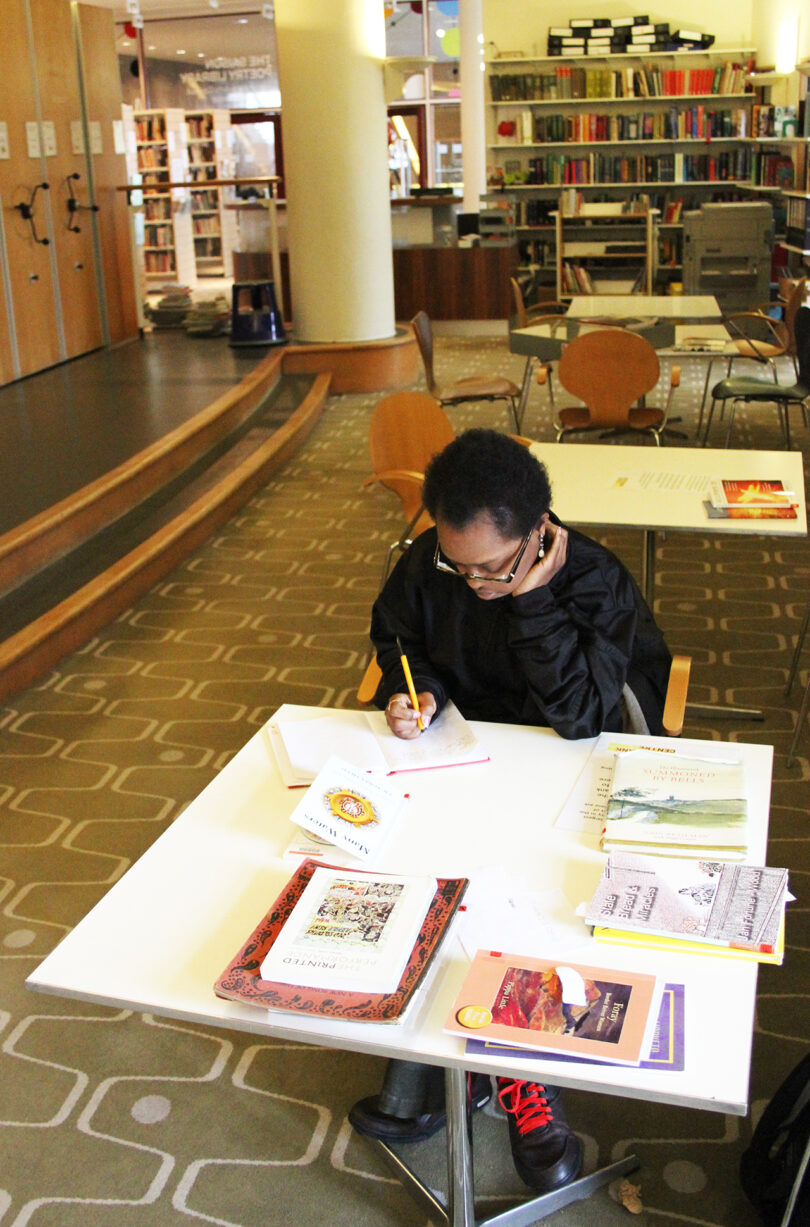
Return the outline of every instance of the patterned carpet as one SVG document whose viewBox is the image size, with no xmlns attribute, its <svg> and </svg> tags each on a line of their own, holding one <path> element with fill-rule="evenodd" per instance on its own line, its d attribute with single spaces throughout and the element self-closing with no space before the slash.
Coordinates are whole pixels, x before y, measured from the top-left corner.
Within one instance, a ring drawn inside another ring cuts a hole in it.
<svg viewBox="0 0 810 1227">
<path fill-rule="evenodd" d="M 367 1057 L 265 1040 L 29 994 L 24 978 L 283 701 L 350 707 L 366 661 L 368 616 L 385 550 L 401 527 L 392 495 L 361 486 L 368 469 L 366 439 L 375 396 L 336 396 L 304 450 L 221 533 L 133 608 L 2 713 L 0 725 L 0 818 L 2 925 L 0 932 L 0 1224 L 7 1227 L 166 1227 L 194 1220 L 237 1227 L 275 1227 L 305 1218 L 338 1226 L 425 1227 L 425 1217 L 346 1124 L 352 1101 L 377 1089 L 383 1062 Z M 803 736 L 797 766 L 785 766 L 801 690 L 782 697 L 791 648 L 808 597 L 808 543 L 682 535 L 659 542 L 657 613 L 671 647 L 694 656 L 692 698 L 761 705 L 764 724 L 687 723 L 691 737 L 771 742 L 776 750 L 769 861 L 790 867 L 793 892 L 785 966 L 762 969 L 752 1079 L 752 1118 L 742 1119 L 571 1092 L 566 1097 L 569 1118 L 583 1140 L 587 1169 L 634 1151 L 641 1157 L 642 1224 L 754 1227 L 757 1221 L 736 1182 L 737 1163 L 763 1102 L 807 1048 L 807 1005 L 810 994 L 810 923 L 808 919 L 810 730 Z M 501 1208 L 524 1189 L 511 1167 L 503 1116 L 491 1105 L 475 1121 L 478 1187 L 487 1209 Z M 523 360 L 510 356 L 502 339 L 439 338 L 436 365 L 442 379 L 496 369 L 519 379 Z M 553 1217 L 558 1227 L 612 1227 L 627 1220 L 610 1189 Z M 780 447 L 773 409 L 744 413 L 734 433 L 737 446 Z M 686 362 L 676 410 L 693 436 L 702 367 Z M 443 1143 L 440 1136 L 406 1154 L 437 1185 L 443 1183 Z M 539 438 L 552 438 L 546 393 L 535 387 L 523 430 Z M 507 414 L 497 407 L 453 410 L 456 428 L 480 422 L 508 429 Z M 638 575 L 642 545 L 636 533 L 602 535 Z M 806 448 L 807 434 L 797 423 L 796 442 Z"/>
</svg>

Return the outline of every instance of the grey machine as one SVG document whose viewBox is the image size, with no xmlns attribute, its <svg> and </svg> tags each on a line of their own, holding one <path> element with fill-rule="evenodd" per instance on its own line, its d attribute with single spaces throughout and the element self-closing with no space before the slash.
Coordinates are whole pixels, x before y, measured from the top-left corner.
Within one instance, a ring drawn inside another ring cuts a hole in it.
<svg viewBox="0 0 810 1227">
<path fill-rule="evenodd" d="M 703 203 L 699 210 L 684 213 L 683 250 L 684 292 L 689 295 L 714 295 L 724 313 L 752 309 L 768 301 L 769 295 L 774 224 L 771 206 L 767 202 Z"/>
</svg>

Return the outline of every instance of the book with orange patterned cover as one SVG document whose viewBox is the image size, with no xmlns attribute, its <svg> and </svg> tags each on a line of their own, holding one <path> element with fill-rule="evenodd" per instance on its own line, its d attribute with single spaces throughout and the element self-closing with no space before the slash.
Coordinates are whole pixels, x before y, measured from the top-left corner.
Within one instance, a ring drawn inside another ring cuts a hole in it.
<svg viewBox="0 0 810 1227">
<path fill-rule="evenodd" d="M 437 887 L 397 988 L 392 993 L 375 993 L 318 989 L 262 980 L 260 967 L 315 871 L 322 863 L 307 859 L 296 870 L 270 909 L 214 983 L 214 991 L 219 997 L 269 1009 L 351 1021 L 378 1022 L 398 1022 L 422 981 L 461 903 L 468 884 L 468 878 L 437 879 Z M 352 874 L 362 875 L 363 870 L 352 870 Z"/>
<path fill-rule="evenodd" d="M 637 1065 L 647 1056 L 659 1009 L 661 992 L 655 976 L 645 974 L 478 950 L 443 1028 L 456 1035 L 622 1064 Z"/>
</svg>

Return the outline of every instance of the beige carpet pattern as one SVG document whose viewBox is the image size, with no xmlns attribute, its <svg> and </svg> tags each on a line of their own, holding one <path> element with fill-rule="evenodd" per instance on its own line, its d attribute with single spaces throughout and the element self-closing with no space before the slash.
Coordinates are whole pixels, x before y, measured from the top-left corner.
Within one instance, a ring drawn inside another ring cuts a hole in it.
<svg viewBox="0 0 810 1227">
<path fill-rule="evenodd" d="M 194 1221 L 238 1227 L 273 1227 L 306 1220 L 338 1226 L 425 1227 L 426 1219 L 345 1122 L 349 1105 L 378 1086 L 383 1063 L 372 1058 L 267 1040 L 31 994 L 23 986 L 27 975 L 283 701 L 350 706 L 366 661 L 368 617 L 387 546 L 401 527 L 393 495 L 361 484 L 368 470 L 366 440 L 374 396 L 335 397 L 305 449 L 218 536 L 37 687 L 17 698 L 0 716 L 0 1224 L 5 1227 L 179 1227 Z M 784 763 L 802 690 L 782 697 L 791 648 L 808 596 L 808 543 L 673 534 L 659 544 L 657 612 L 671 647 L 694 656 L 692 698 L 762 705 L 765 723 L 689 722 L 688 735 L 772 743 L 776 750 L 769 862 L 789 866 L 796 902 L 790 909 L 786 965 L 761 971 L 752 1086 L 753 1118 L 777 1083 L 807 1049 L 810 988 L 810 925 L 808 921 L 810 729 L 803 735 L 797 766 Z M 567 1114 L 583 1140 L 587 1169 L 635 1150 L 644 1212 L 631 1221 L 609 1190 L 553 1216 L 559 1227 L 624 1223 L 754 1227 L 757 1221 L 737 1184 L 736 1169 L 752 1120 L 569 1092 Z M 520 1196 L 523 1187 L 511 1168 L 504 1119 L 492 1104 L 475 1122 L 478 1187 L 489 1212 Z M 496 368 L 519 380 L 523 366 L 501 340 L 439 338 L 436 367 L 444 379 Z M 734 440 L 737 446 L 780 447 L 774 409 L 741 413 Z M 689 361 L 675 407 L 693 436 L 703 369 Z M 438 1187 L 443 1181 L 443 1142 L 440 1136 L 406 1154 Z M 535 387 L 523 430 L 540 438 L 552 438 L 546 393 Z M 457 428 L 479 422 L 508 430 L 506 412 L 496 407 L 453 410 Z M 631 532 L 602 536 L 638 575 L 642 542 Z M 796 422 L 796 444 L 807 448 L 808 433 Z"/>
</svg>

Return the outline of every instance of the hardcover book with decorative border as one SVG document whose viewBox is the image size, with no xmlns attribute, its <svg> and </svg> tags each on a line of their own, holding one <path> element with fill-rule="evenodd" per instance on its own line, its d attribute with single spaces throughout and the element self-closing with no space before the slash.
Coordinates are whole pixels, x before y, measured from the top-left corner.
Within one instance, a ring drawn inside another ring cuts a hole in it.
<svg viewBox="0 0 810 1227">
<path fill-rule="evenodd" d="M 214 983 L 214 992 L 220 997 L 267 1009 L 366 1022 L 397 1022 L 423 979 L 462 900 L 468 884 L 468 878 L 438 879 L 436 891 L 398 986 L 393 993 L 339 992 L 307 988 L 262 980 L 259 972 L 262 962 L 279 934 L 319 863 L 306 859 L 292 876 L 268 912 Z"/>
</svg>

